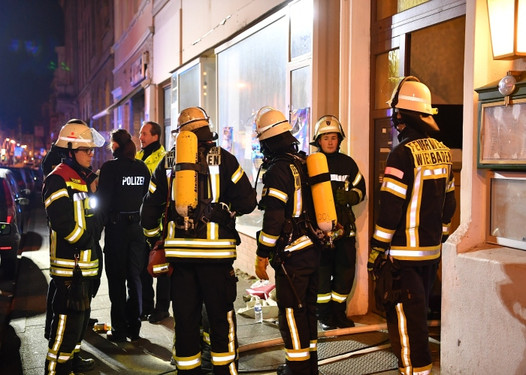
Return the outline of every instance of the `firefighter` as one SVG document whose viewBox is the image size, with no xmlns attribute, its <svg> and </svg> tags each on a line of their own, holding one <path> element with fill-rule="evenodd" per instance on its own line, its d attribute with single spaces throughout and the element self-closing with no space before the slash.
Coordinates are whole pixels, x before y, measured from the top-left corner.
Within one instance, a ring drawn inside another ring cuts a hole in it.
<svg viewBox="0 0 526 375">
<path fill-rule="evenodd" d="M 140 275 L 145 263 L 145 252 L 146 242 L 140 222 L 140 216 L 139 212 L 143 197 L 146 194 L 150 178 L 150 173 L 145 163 L 135 158 L 136 147 L 129 132 L 124 129 L 118 129 L 111 133 L 111 149 L 115 159 L 104 162 L 100 171 L 98 194 L 101 214 L 104 220 L 105 228 L 104 251 L 111 307 L 111 335 L 108 333 L 108 339 L 115 342 L 125 342 L 127 337 L 133 341 L 139 338 L 141 325 L 142 289 Z"/>
<path fill-rule="evenodd" d="M 153 324 L 157 324 L 169 316 L 170 292 L 170 281 L 167 275 L 161 275 L 157 277 L 155 294 L 153 287 L 153 277 L 147 272 L 146 265 L 147 267 L 149 247 L 145 253 L 145 266 L 141 272 L 142 292 L 142 311 L 141 320 L 147 320 Z M 151 175 L 166 153 L 165 149 L 161 143 L 162 128 L 159 124 L 153 121 L 144 121 L 141 127 L 139 139 L 141 148 L 136 154 L 136 158 L 145 162 Z"/>
<path fill-rule="evenodd" d="M 82 359 L 78 354 L 89 321 L 91 299 L 95 291 L 99 277 L 99 256 L 96 245 L 101 228 L 96 211 L 96 200 L 90 187 L 97 176 L 90 167 L 95 147 L 101 147 L 104 143 L 104 139 L 95 129 L 89 128 L 82 120 L 72 120 L 61 128 L 56 145 L 68 150 L 66 157 L 45 179 L 43 187 L 43 198 L 50 229 L 50 271 L 53 297 L 48 297 L 51 301 L 51 326 L 49 330 L 49 347 L 45 363 L 45 374 L 68 374 L 90 370 L 94 365 L 94 359 Z"/>
<path fill-rule="evenodd" d="M 176 147 L 169 151 L 161 163 L 153 173 L 148 192 L 144 199 L 141 211 L 142 226 L 151 243 L 162 234 L 161 221 L 168 196 L 167 225 L 164 243 L 166 257 L 173 267 L 171 279 L 171 292 L 176 338 L 174 359 L 179 374 L 201 374 L 202 357 L 200 328 L 202 307 L 204 302 L 210 327 L 211 353 L 214 374 L 237 374 L 238 347 L 234 306 L 237 278 L 234 272 L 233 263 L 236 257 L 236 246 L 241 242 L 235 227 L 235 217 L 252 212 L 256 205 L 256 193 L 234 155 L 215 144 L 216 134 L 212 133 L 208 116 L 203 108 L 190 107 L 181 111 L 172 133 L 176 138 Z M 174 201 L 175 195 L 190 197 L 195 195 L 196 202 L 183 207 L 180 200 Z M 179 181 L 178 172 L 194 176 L 195 180 L 188 184 Z M 194 148 L 195 153 L 193 162 L 177 162 L 175 155 L 191 156 Z M 188 142 L 180 147 L 179 142 Z"/>
<path fill-rule="evenodd" d="M 298 141 L 291 133 L 292 126 L 281 112 L 270 107 L 262 107 L 256 117 L 256 131 L 264 158 L 262 167 L 266 170 L 263 176 L 263 185 L 262 196 L 258 206 L 264 213 L 262 230 L 258 232 L 255 270 L 256 275 L 261 279 L 269 279 L 266 270 L 269 263 L 275 270 L 276 294 L 279 311 L 279 326 L 285 346 L 286 363 L 278 367 L 278 374 L 318 374 L 317 359 L 317 331 L 316 306 L 320 252 L 320 230 L 316 228 L 316 222 L 310 188 L 307 184 L 307 173 L 305 165 L 306 154 L 298 151 Z"/>
<path fill-rule="evenodd" d="M 441 255 L 441 245 L 447 238 L 452 217 L 455 211 L 454 182 L 450 150 L 442 143 L 430 136 L 440 131 L 432 116 L 438 112 L 431 105 L 431 93 L 427 86 L 414 77 L 408 76 L 399 83 L 389 102 L 392 109 L 392 122 L 398 133 L 399 144 L 388 155 L 379 198 L 380 207 L 373 235 L 370 241 L 371 249 L 368 262 L 368 268 L 376 279 L 376 289 L 385 310 L 391 344 L 398 361 L 400 374 L 431 374 L 432 361 L 428 341 L 427 315 L 430 292 L 434 282 Z"/>
<path fill-rule="evenodd" d="M 319 273 L 319 284 L 317 300 L 318 319 L 323 330 L 338 328 L 354 327 L 354 322 L 346 316 L 347 299 L 354 283 L 356 258 L 356 233 L 355 218 L 352 207 L 365 199 L 366 191 L 365 181 L 356 163 L 351 157 L 339 152 L 340 146 L 345 136 L 341 123 L 335 116 L 325 115 L 318 120 L 315 127 L 315 133 L 311 145 L 315 146 L 326 156 L 327 160 L 337 216 L 337 222 L 341 227 L 329 247 L 322 252 Z"/>
</svg>

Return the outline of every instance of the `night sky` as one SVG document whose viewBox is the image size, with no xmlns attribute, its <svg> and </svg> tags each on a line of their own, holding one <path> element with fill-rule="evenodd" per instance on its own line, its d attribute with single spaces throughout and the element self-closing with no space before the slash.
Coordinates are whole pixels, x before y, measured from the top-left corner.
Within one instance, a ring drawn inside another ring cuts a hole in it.
<svg viewBox="0 0 526 375">
<path fill-rule="evenodd" d="M 23 132 L 31 132 L 41 116 L 41 104 L 47 101 L 54 70 L 58 64 L 55 47 L 63 44 L 63 20 L 62 11 L 57 0 L 0 0 L 0 126 L 2 130 L 9 128 L 16 128 L 18 120 L 21 117 Z"/>
</svg>

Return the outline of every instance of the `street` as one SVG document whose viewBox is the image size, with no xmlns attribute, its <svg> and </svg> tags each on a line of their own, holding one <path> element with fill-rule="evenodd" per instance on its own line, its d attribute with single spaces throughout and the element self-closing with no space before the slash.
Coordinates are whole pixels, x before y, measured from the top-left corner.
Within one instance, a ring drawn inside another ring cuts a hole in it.
<svg viewBox="0 0 526 375">
<path fill-rule="evenodd" d="M 20 257 L 18 277 L 14 286 L 8 282 L 0 282 L 0 317 L 3 323 L 1 332 L 2 344 L 0 350 L 0 375 L 42 375 L 44 368 L 44 363 L 47 351 L 47 341 L 44 337 L 46 294 L 49 281 L 49 238 L 45 215 L 42 205 L 33 206 L 28 231 L 23 237 L 23 250 Z M 356 327 L 329 331 L 319 331 L 318 349 L 320 375 L 359 374 L 375 374 L 390 375 L 398 373 L 395 358 L 390 351 L 383 319 L 372 314 L 355 318 Z M 82 343 L 81 357 L 95 359 L 96 367 L 86 375 L 141 374 L 176 374 L 175 367 L 170 363 L 172 343 L 174 337 L 173 320 L 171 316 L 158 324 L 143 322 L 140 333 L 141 338 L 133 342 L 115 343 L 108 340 L 105 333 L 97 333 L 90 329 Z M 263 323 L 256 323 L 252 315 L 239 313 L 246 305 L 244 297 L 255 279 L 238 271 L 237 298 L 235 302 L 239 345 L 239 373 L 268 375 L 276 373 L 277 366 L 284 362 L 283 346 L 275 317 L 265 317 Z M 92 317 L 100 323 L 110 324 L 110 304 L 106 277 L 104 273 L 99 291 L 92 303 Z M 435 340 L 430 343 L 435 357 L 433 374 L 439 374 L 439 343 Z M 9 300 L 13 300 L 11 315 L 8 315 Z"/>
</svg>

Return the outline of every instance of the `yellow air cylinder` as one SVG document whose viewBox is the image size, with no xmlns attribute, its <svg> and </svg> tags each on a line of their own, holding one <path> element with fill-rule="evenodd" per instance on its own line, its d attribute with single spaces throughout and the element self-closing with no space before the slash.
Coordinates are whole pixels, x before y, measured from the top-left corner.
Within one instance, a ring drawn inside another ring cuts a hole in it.
<svg viewBox="0 0 526 375">
<path fill-rule="evenodd" d="M 178 214 L 183 217 L 188 217 L 193 209 L 197 208 L 198 200 L 198 174 L 195 167 L 198 161 L 198 146 L 197 137 L 192 131 L 181 131 L 177 137 L 176 142 L 176 169 L 174 183 L 174 193 L 173 197 L 175 202 L 175 207 Z"/>
<path fill-rule="evenodd" d="M 308 174 L 311 180 L 311 189 L 316 217 L 316 220 L 319 228 L 326 233 L 330 232 L 337 221 L 337 217 L 332 189 L 326 156 L 320 152 L 311 154 L 307 158 L 307 166 Z"/>
</svg>

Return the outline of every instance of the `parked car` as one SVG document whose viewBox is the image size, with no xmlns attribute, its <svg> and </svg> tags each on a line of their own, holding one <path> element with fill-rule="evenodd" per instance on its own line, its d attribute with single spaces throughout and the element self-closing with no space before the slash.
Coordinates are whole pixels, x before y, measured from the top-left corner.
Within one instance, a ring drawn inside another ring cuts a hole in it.
<svg viewBox="0 0 526 375">
<path fill-rule="evenodd" d="M 20 222 L 18 227 L 20 231 L 20 233 L 24 233 L 26 229 L 30 214 L 30 208 L 29 204 L 31 200 L 35 198 L 34 192 L 30 189 L 34 185 L 32 177 L 30 177 L 29 173 L 22 167 L 12 167 L 10 166 L 6 168 L 11 172 L 11 178 L 16 182 L 15 195 L 15 199 L 19 200 L 25 198 L 27 199 L 27 203 L 18 205 L 19 211 L 19 220 Z"/>
<path fill-rule="evenodd" d="M 14 167 L 10 166 L 6 168 L 13 172 L 13 173 L 17 182 L 19 192 L 29 198 L 32 192 L 32 188 L 34 187 L 34 184 L 32 176 L 30 176 L 29 172 L 23 167 Z"/>
<path fill-rule="evenodd" d="M 21 237 L 13 223 L 4 222 L 0 222 L 0 280 L 14 280 L 16 276 L 18 253 L 19 246 Z"/>
<path fill-rule="evenodd" d="M 4 168 L 0 168 L 0 268 L 0 274 L 4 277 L 12 279 L 16 274 L 17 259 L 23 225 L 22 208 L 29 204 L 29 200 L 23 197 L 18 194 L 18 187 L 12 172 Z"/>
</svg>

